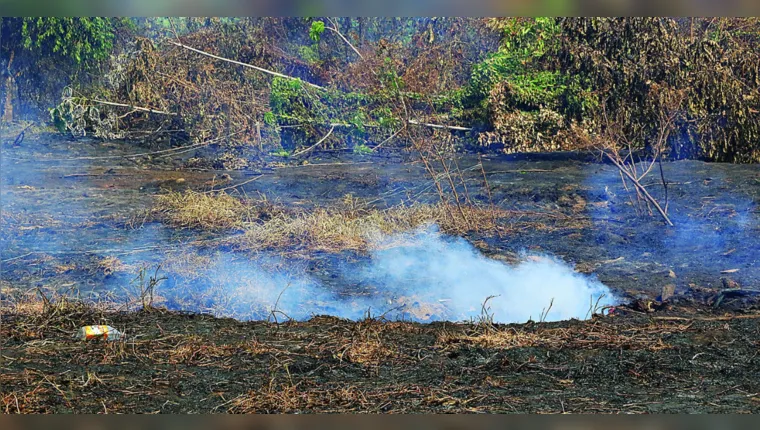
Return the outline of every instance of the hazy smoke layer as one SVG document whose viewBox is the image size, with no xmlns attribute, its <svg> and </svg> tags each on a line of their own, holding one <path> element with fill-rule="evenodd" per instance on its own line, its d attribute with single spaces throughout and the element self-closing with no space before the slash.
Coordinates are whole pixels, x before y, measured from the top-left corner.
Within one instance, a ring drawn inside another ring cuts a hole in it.
<svg viewBox="0 0 760 430">
<path fill-rule="evenodd" d="M 377 249 L 365 263 L 343 269 L 342 278 L 349 284 L 361 284 L 369 289 L 366 294 L 337 294 L 299 268 L 276 257 L 268 257 L 253 261 L 229 254 L 218 254 L 196 277 L 183 279 L 164 288 L 163 294 L 169 307 L 187 310 L 197 310 L 240 319 L 306 319 L 313 315 L 324 314 L 357 320 L 369 314 L 375 316 L 382 314 L 387 318 L 420 321 L 449 320 L 459 321 L 477 319 L 483 315 L 483 304 L 489 296 L 495 296 L 486 303 L 495 322 L 524 322 L 530 319 L 537 320 L 548 310 L 546 321 L 588 317 L 592 307 L 613 304 L 615 299 L 607 287 L 592 278 L 575 272 L 565 263 L 547 256 L 524 255 L 523 263 L 513 266 L 485 257 L 464 239 L 445 237 L 432 227 L 407 234 L 384 237 L 375 244 Z"/>
<path fill-rule="evenodd" d="M 484 301 L 491 296 L 488 305 L 495 322 L 524 322 L 532 318 L 536 320 L 552 305 L 545 319 L 549 321 L 576 318 L 584 319 L 589 315 L 590 303 L 601 306 L 613 304 L 615 299 L 608 288 L 595 279 L 575 272 L 565 263 L 549 256 L 525 255 L 520 264 L 513 266 L 483 256 L 469 243 L 463 239 L 442 236 L 434 227 L 401 237 L 385 238 L 384 243 L 404 243 L 404 245 L 389 247 L 373 253 L 371 262 L 361 273 L 362 277 L 377 284 L 380 290 L 393 293 L 397 299 L 408 297 L 418 303 L 423 303 L 435 310 L 434 304 L 443 304 L 445 311 L 439 317 L 455 320 L 468 320 L 482 315 Z M 411 309 L 411 316 L 423 317 L 424 309 Z"/>
</svg>

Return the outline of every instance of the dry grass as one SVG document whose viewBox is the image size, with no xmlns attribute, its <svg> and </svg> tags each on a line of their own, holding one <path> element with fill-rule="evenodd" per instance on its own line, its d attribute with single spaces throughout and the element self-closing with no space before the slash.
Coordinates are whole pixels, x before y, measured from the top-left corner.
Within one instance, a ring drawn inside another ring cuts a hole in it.
<svg viewBox="0 0 760 430">
<path fill-rule="evenodd" d="M 93 273 L 102 272 L 106 276 L 112 275 L 117 272 L 122 272 L 131 269 L 115 256 L 108 256 L 104 258 L 99 260 L 95 263 L 94 267 L 89 270 Z"/>
<path fill-rule="evenodd" d="M 460 344 L 475 345 L 488 348 L 507 349 L 533 347 L 587 349 L 625 349 L 659 351 L 673 347 L 663 342 L 662 335 L 685 332 L 690 328 L 690 324 L 666 322 L 653 322 L 644 326 L 634 326 L 623 329 L 605 324 L 592 322 L 564 328 L 550 328 L 538 326 L 535 330 L 508 328 L 502 329 L 482 328 L 473 333 L 453 332 L 441 332 L 437 342 L 444 348 Z"/>
<path fill-rule="evenodd" d="M 159 198 L 152 212 L 160 219 L 173 227 L 206 229 L 210 230 L 243 229 L 246 233 L 234 243 L 241 249 L 250 250 L 292 248 L 328 251 L 352 250 L 365 251 L 377 244 L 379 239 L 389 235 L 408 232 L 429 224 L 436 224 L 445 234 L 460 235 L 475 231 L 482 233 L 501 233 L 506 229 L 503 220 L 513 217 L 513 213 L 497 209 L 471 205 L 463 206 L 455 210 L 444 204 L 424 204 L 402 205 L 386 209 L 369 208 L 361 201 L 348 195 L 344 198 L 342 204 L 331 208 L 318 208 L 311 211 L 287 210 L 264 199 L 254 200 L 243 200 L 224 193 L 211 194 L 187 191 L 164 194 Z"/>
<path fill-rule="evenodd" d="M 249 210 L 240 200 L 225 193 L 201 193 L 188 190 L 184 193 L 176 192 L 159 195 L 155 211 L 161 219 L 174 227 L 197 228 L 212 230 L 240 228 L 248 218 Z"/>
<path fill-rule="evenodd" d="M 327 251 L 353 250 L 363 252 L 378 246 L 381 239 L 389 235 L 408 232 L 430 224 L 437 224 L 444 233 L 460 235 L 475 230 L 482 232 L 496 232 L 500 227 L 495 221 L 494 216 L 503 218 L 508 215 L 504 212 L 494 214 L 493 210 L 477 207 L 466 207 L 472 227 L 466 224 L 460 219 L 451 217 L 449 211 L 442 205 L 415 204 L 410 206 L 399 206 L 384 210 L 374 209 L 355 211 L 320 209 L 305 213 L 278 216 L 262 224 L 249 225 L 239 243 L 244 249 L 257 249 L 293 247 L 303 249 Z"/>
</svg>

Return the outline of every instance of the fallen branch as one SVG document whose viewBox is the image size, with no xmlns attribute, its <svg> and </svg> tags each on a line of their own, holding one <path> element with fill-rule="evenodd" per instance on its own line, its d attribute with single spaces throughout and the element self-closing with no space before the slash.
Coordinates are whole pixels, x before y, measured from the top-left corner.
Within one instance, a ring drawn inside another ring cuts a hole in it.
<svg viewBox="0 0 760 430">
<path fill-rule="evenodd" d="M 214 190 L 206 191 L 205 190 L 204 194 L 209 194 L 216 193 L 227 190 L 237 188 L 241 186 L 245 185 L 259 179 L 260 178 L 265 175 L 260 175 L 253 178 L 237 184 L 223 188 Z"/>
<path fill-rule="evenodd" d="M 122 107 L 128 107 L 134 110 L 152 113 L 159 114 L 175 116 L 178 114 L 174 113 L 147 108 L 135 106 L 127 104 L 118 103 L 106 101 L 95 99 L 87 99 L 93 102 L 101 104 Z"/>
<path fill-rule="evenodd" d="M 266 69 L 246 63 L 241 62 L 225 58 L 173 41 L 167 39 L 167 42 L 172 44 L 192 51 L 209 57 L 228 62 L 250 68 L 275 76 L 287 79 L 302 81 L 298 78 L 296 78 Z M 318 89 L 324 89 L 323 87 L 304 81 L 301 82 Z"/>
<path fill-rule="evenodd" d="M 400 133 L 403 129 L 404 128 L 401 128 L 395 132 L 390 136 L 380 143 L 371 149 L 373 152 L 383 145 L 388 142 Z"/>
<path fill-rule="evenodd" d="M 243 129 L 229 134 L 206 141 L 184 146 L 155 151 L 121 155 L 72 157 L 66 158 L 54 158 L 50 159 L 27 157 L 28 158 L 9 157 L 5 158 L 16 161 L 54 162 L 68 161 L 85 160 L 129 159 L 157 155 L 157 158 L 176 155 L 190 151 L 200 147 L 207 146 L 213 144 L 231 136 L 243 133 Z"/>
<path fill-rule="evenodd" d="M 432 127 L 430 128 L 448 129 L 462 131 L 471 131 L 472 128 L 457 126 L 442 125 L 429 123 L 424 123 L 414 120 L 408 120 L 407 122 L 414 125 Z M 329 126 L 340 127 L 356 127 L 356 125 L 348 123 L 330 123 Z M 362 123 L 362 126 L 367 127 L 379 127 L 379 125 Z M 281 127 L 287 127 L 286 125 Z"/>
<path fill-rule="evenodd" d="M 493 174 L 508 173 L 540 173 L 551 172 L 557 169 L 513 169 L 511 170 L 503 170 L 490 172 L 493 176 Z"/>
<path fill-rule="evenodd" d="M 415 125 L 420 125 L 435 128 L 447 129 L 463 131 L 470 131 L 473 129 L 471 128 L 456 126 L 452 126 L 435 124 L 427 123 L 422 123 L 415 120 L 409 120 L 408 121 L 408 123 Z"/>
<path fill-rule="evenodd" d="M 333 131 L 335 127 L 336 126 L 331 126 L 331 127 L 327 134 L 321 139 L 316 143 L 308 148 L 293 154 L 292 156 L 295 157 L 299 156 L 310 151 L 319 145 L 329 137 Z"/>
</svg>

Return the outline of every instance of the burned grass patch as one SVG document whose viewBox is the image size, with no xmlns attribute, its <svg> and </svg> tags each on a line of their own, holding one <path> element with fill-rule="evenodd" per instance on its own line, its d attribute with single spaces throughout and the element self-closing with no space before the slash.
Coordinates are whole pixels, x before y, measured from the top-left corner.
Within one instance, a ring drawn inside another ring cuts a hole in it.
<svg viewBox="0 0 760 430">
<path fill-rule="evenodd" d="M 0 409 L 3 413 L 66 412 L 95 413 L 127 412 L 170 413 L 447 412 L 470 413 L 495 412 L 757 412 L 760 368 L 756 355 L 758 339 L 755 314 L 710 314 L 676 309 L 664 317 L 634 313 L 583 321 L 502 325 L 441 323 L 423 324 L 367 319 L 355 322 L 327 316 L 280 324 L 219 319 L 204 315 L 171 312 L 153 308 L 137 312 L 116 312 L 64 299 L 47 302 L 38 296 L 21 307 L 4 301 L 0 341 L 3 352 Z M 100 322 L 125 330 L 127 339 L 118 342 L 80 341 L 70 338 L 77 326 Z"/>
</svg>

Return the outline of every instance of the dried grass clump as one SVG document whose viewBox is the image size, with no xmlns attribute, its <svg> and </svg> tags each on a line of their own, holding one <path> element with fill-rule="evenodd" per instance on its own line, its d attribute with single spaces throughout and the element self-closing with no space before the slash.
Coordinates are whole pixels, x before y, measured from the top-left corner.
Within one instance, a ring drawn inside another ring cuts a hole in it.
<svg viewBox="0 0 760 430">
<path fill-rule="evenodd" d="M 25 342 L 47 338 L 61 327 L 72 329 L 79 326 L 81 321 L 86 321 L 98 324 L 106 322 L 106 313 L 114 310 L 113 304 L 106 299 L 101 302 L 87 302 L 76 297 L 75 292 L 57 292 L 40 287 L 24 291 L 12 286 L 3 287 L 0 303 L 0 314 L 4 315 L 7 322 L 13 321 L 13 323 L 0 325 L 0 338 L 13 339 Z"/>
<path fill-rule="evenodd" d="M 201 193 L 188 190 L 183 193 L 176 192 L 160 195 L 154 210 L 166 222 L 174 227 L 197 228 L 212 230 L 218 230 L 240 228 L 246 220 L 248 213 L 248 209 L 240 200 L 225 193 Z"/>
<path fill-rule="evenodd" d="M 366 409 L 369 403 L 364 392 L 353 386 L 320 388 L 311 384 L 281 384 L 273 382 L 266 386 L 233 399 L 227 412 L 232 413 L 294 413 L 318 410 L 325 413 L 336 412 L 352 412 Z"/>
<path fill-rule="evenodd" d="M 391 326 L 376 320 L 368 319 L 357 323 L 348 331 L 340 331 L 337 336 L 327 339 L 322 345 L 322 350 L 331 352 L 340 360 L 363 365 L 367 367 L 374 367 L 394 362 L 401 357 L 397 347 L 391 340 L 386 338 L 385 333 Z"/>
<path fill-rule="evenodd" d="M 462 234 L 469 231 L 487 232 L 497 230 L 496 219 L 506 214 L 472 206 L 463 208 L 468 220 L 459 219 L 450 209 L 440 204 L 436 205 L 416 204 L 411 206 L 399 206 L 384 210 L 374 209 L 354 211 L 318 209 L 311 212 L 292 215 L 281 214 L 264 223 L 249 225 L 239 244 L 245 249 L 259 249 L 292 247 L 325 251 L 336 251 L 345 250 L 366 251 L 375 247 L 383 236 L 407 232 L 428 224 L 437 224 L 443 232 L 451 234 Z"/>
<path fill-rule="evenodd" d="M 455 344 L 465 344 L 476 345 L 487 348 L 497 348 L 510 349 L 515 348 L 538 347 L 557 349 L 567 348 L 578 349 L 626 349 L 656 351 L 673 348 L 662 340 L 662 335 L 684 332 L 689 329 L 689 324 L 667 323 L 652 323 L 646 326 L 625 326 L 621 327 L 604 324 L 584 324 L 566 328 L 548 328 L 540 327 L 533 331 L 508 328 L 501 330 L 488 329 L 471 334 L 458 332 L 457 333 L 443 332 L 438 335 L 438 344 L 444 347 Z"/>
<path fill-rule="evenodd" d="M 91 272 L 98 273 L 98 272 L 102 273 L 106 276 L 109 276 L 117 272 L 121 272 L 126 271 L 129 267 L 116 257 L 114 256 L 108 256 L 96 262 L 94 266 L 91 270 Z"/>
<path fill-rule="evenodd" d="M 353 198 L 344 201 L 342 205 L 332 208 L 318 208 L 311 211 L 289 211 L 264 199 L 254 200 L 242 200 L 224 193 L 203 193 L 187 191 L 162 194 L 152 212 L 173 227 L 219 230 L 238 228 L 245 230 L 245 235 L 234 240 L 240 249 L 251 250 L 287 248 L 306 249 L 331 252 L 346 250 L 363 251 L 371 250 L 385 236 L 408 232 L 429 224 L 437 224 L 443 233 L 461 235 L 469 232 L 492 233 L 500 230 L 499 220 L 513 215 L 507 211 L 473 205 L 419 204 L 397 206 L 387 209 L 370 208 Z"/>
</svg>

